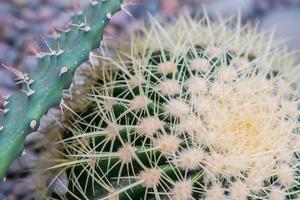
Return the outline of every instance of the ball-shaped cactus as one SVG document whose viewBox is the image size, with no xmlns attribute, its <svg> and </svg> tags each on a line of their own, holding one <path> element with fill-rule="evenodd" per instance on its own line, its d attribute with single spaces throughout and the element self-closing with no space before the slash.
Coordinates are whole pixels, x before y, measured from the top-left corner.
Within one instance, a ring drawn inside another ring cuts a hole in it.
<svg viewBox="0 0 300 200">
<path fill-rule="evenodd" d="M 269 34 L 259 34 L 249 26 L 242 26 L 234 20 L 225 20 L 213 23 L 205 19 L 195 20 L 185 16 L 170 25 L 163 25 L 152 18 L 151 26 L 141 33 L 133 33 L 131 42 L 120 41 L 112 59 L 100 58 L 99 65 L 92 73 L 95 81 L 92 85 L 88 80 L 84 91 L 74 96 L 70 108 L 76 111 L 80 107 L 86 107 L 59 124 L 62 128 L 54 133 L 59 135 L 59 140 L 51 150 L 51 156 L 46 159 L 50 164 L 46 171 L 55 171 L 57 177 L 66 172 L 69 183 L 65 194 L 59 197 L 52 193 L 52 197 L 73 199 L 118 199 L 122 200 L 153 199 L 159 200 L 170 199 L 178 200 L 203 199 L 215 200 L 228 199 L 236 200 L 249 199 L 297 199 L 299 191 L 299 158 L 300 142 L 298 114 L 299 94 L 296 74 L 299 68 L 293 66 L 293 60 L 280 45 L 276 46 Z M 81 104 L 73 103 L 79 100 L 87 103 Z"/>
</svg>

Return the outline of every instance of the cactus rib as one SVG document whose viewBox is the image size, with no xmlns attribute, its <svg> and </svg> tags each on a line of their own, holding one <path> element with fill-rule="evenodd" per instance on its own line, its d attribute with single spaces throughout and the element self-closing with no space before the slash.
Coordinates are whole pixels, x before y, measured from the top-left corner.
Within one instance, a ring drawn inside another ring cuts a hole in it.
<svg viewBox="0 0 300 200">
<path fill-rule="evenodd" d="M 38 69 L 32 74 L 23 80 L 24 84 L 23 91 L 16 94 L 7 99 L 8 103 L 5 108 L 8 111 L 4 114 L 4 118 L 0 122 L 0 180 L 2 180 L 7 169 L 10 164 L 14 159 L 22 154 L 23 150 L 23 145 L 26 135 L 37 129 L 41 116 L 47 112 L 49 108 L 59 105 L 62 98 L 62 91 L 70 86 L 74 73 L 80 64 L 88 60 L 91 51 L 99 47 L 102 37 L 104 29 L 111 17 L 111 15 L 121 9 L 122 0 L 115 0 L 105 1 L 99 0 L 93 2 L 83 13 L 77 15 L 72 18 L 71 28 L 65 32 L 61 32 L 56 40 L 49 43 L 49 52 L 42 55 L 38 61 Z"/>
</svg>

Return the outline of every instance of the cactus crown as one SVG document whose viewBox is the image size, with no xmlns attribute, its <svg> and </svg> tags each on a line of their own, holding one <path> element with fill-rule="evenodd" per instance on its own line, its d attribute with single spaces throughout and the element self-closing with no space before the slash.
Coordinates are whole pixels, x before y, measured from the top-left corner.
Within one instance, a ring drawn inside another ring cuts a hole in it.
<svg viewBox="0 0 300 200">
<path fill-rule="evenodd" d="M 98 84 L 90 86 L 90 94 L 80 94 L 78 99 L 90 101 L 88 109 L 75 115 L 63 124 L 59 140 L 54 149 L 55 155 L 46 159 L 52 163 L 48 170 L 54 170 L 59 173 L 67 172 L 69 183 L 65 197 L 92 199 L 171 199 L 179 200 L 200 199 L 296 199 L 299 189 L 299 169 L 297 164 L 299 155 L 298 110 L 298 86 L 294 75 L 297 70 L 283 48 L 275 47 L 271 39 L 266 42 L 267 34 L 258 34 L 248 26 L 241 27 L 234 19 L 213 23 L 205 19 L 197 21 L 185 16 L 180 18 L 174 24 L 164 27 L 152 18 L 151 27 L 140 34 L 133 34 L 131 43 L 120 42 L 120 48 L 114 51 L 116 58 L 109 60 L 100 59 L 101 66 L 98 70 Z"/>
</svg>

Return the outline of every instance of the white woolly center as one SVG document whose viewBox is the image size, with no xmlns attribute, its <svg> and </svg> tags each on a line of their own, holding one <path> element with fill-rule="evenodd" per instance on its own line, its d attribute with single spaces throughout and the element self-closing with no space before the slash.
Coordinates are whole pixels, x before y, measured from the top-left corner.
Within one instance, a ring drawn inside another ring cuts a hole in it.
<svg viewBox="0 0 300 200">
<path fill-rule="evenodd" d="M 118 153 L 118 157 L 121 162 L 125 164 L 131 163 L 135 155 L 135 148 L 133 147 L 129 144 L 124 144 L 123 147 L 119 148 L 117 152 Z"/>
<path fill-rule="evenodd" d="M 217 74 L 218 80 L 226 82 L 228 82 L 236 80 L 238 78 L 238 74 L 237 74 L 236 70 L 235 70 L 232 68 L 228 66 L 226 66 L 222 67 L 222 68 L 218 70 Z"/>
<path fill-rule="evenodd" d="M 159 138 L 154 141 L 155 146 L 157 146 L 160 150 L 162 154 L 174 153 L 179 148 L 181 141 L 179 138 L 174 135 L 163 135 L 159 137 Z"/>
<path fill-rule="evenodd" d="M 208 60 L 204 58 L 196 58 L 192 60 L 190 64 L 190 68 L 193 70 L 201 71 L 206 73 L 207 72 L 208 72 L 210 68 L 210 64 L 209 60 Z"/>
<path fill-rule="evenodd" d="M 252 171 L 252 172 L 248 174 L 248 178 L 246 180 L 248 186 L 251 191 L 256 194 L 260 192 L 261 192 L 264 182 L 265 178 L 267 178 L 263 175 L 265 174 L 260 174 L 258 170 L 258 172 L 254 171 Z"/>
<path fill-rule="evenodd" d="M 296 102 L 284 101 L 280 104 L 282 104 L 282 110 L 286 115 L 287 116 L 291 118 L 295 118 L 298 114 L 299 116 L 298 104 L 300 103 Z"/>
<path fill-rule="evenodd" d="M 236 59 L 234 63 L 234 65 L 237 69 L 238 68 L 248 67 L 250 63 L 249 62 L 247 58 L 239 57 L 241 58 Z"/>
<path fill-rule="evenodd" d="M 119 133 L 119 128 L 117 124 L 111 123 L 105 128 L 106 134 L 106 138 L 110 140 L 114 140 Z"/>
<path fill-rule="evenodd" d="M 231 199 L 236 200 L 247 200 L 247 197 L 250 196 L 250 191 L 245 183 L 244 183 L 240 181 L 236 181 L 238 182 L 234 182 L 231 186 L 229 190 Z"/>
<path fill-rule="evenodd" d="M 197 135 L 197 138 L 200 137 L 201 134 L 204 134 L 203 126 L 202 122 L 200 118 L 193 115 L 189 115 L 185 117 L 183 117 L 180 119 L 180 123 L 176 126 L 176 130 L 181 133 L 182 132 L 186 133 L 191 136 L 193 136 Z"/>
<path fill-rule="evenodd" d="M 284 200 L 286 199 L 286 195 L 287 195 L 285 191 L 282 190 L 278 187 L 272 187 L 270 190 L 269 196 L 268 194 L 270 200 Z"/>
<path fill-rule="evenodd" d="M 208 46 L 206 50 L 206 54 L 211 58 L 213 58 L 219 56 L 222 52 L 223 51 L 219 48 L 215 46 Z"/>
<path fill-rule="evenodd" d="M 164 81 L 163 81 L 156 86 L 157 90 L 161 92 L 164 95 L 170 95 L 172 96 L 180 93 L 181 90 L 179 85 L 177 81 L 176 80 L 172 80 L 168 79 Z"/>
<path fill-rule="evenodd" d="M 131 88 L 134 88 L 141 85 L 142 84 L 146 82 L 143 75 L 139 74 L 135 74 L 137 75 L 131 76 L 129 80 L 127 80 L 128 84 Z"/>
<path fill-rule="evenodd" d="M 206 93 L 208 89 L 208 85 L 206 80 L 205 79 L 194 76 L 190 78 L 184 83 L 186 84 L 188 89 L 191 94 L 201 94 Z"/>
<path fill-rule="evenodd" d="M 138 128 L 138 132 L 144 135 L 148 136 L 152 135 L 162 127 L 162 122 L 157 118 L 159 117 L 145 117 L 147 118 L 142 118 L 139 124 Z"/>
<path fill-rule="evenodd" d="M 179 154 L 177 162 L 177 165 L 181 168 L 187 170 L 195 170 L 199 168 L 201 163 L 202 161 L 203 163 L 204 154 L 202 149 L 187 149 L 189 150 L 185 150 Z"/>
<path fill-rule="evenodd" d="M 208 189 L 206 193 L 206 198 L 204 199 L 209 200 L 223 200 L 227 199 L 225 197 L 224 189 L 220 186 L 218 185 L 214 185 L 214 186 L 211 187 L 213 188 Z"/>
<path fill-rule="evenodd" d="M 150 168 L 146 169 L 139 174 L 139 180 L 141 181 L 143 186 L 148 188 L 152 188 L 157 186 L 159 182 L 161 177 L 161 173 L 159 169 L 153 168 Z"/>
<path fill-rule="evenodd" d="M 172 199 L 175 200 L 187 200 L 191 199 L 192 195 L 192 188 L 193 190 L 192 181 L 190 180 L 183 180 L 185 181 L 181 181 L 175 182 L 174 186 Z"/>
<path fill-rule="evenodd" d="M 171 99 L 165 106 L 165 112 L 170 115 L 177 117 L 182 117 L 187 116 L 190 110 L 189 104 L 188 106 L 184 101 L 183 101 L 175 99 Z"/>
<path fill-rule="evenodd" d="M 175 73 L 177 70 L 177 68 L 175 64 L 171 62 L 162 62 L 164 63 L 160 63 L 157 67 L 157 71 L 160 73 L 167 74 L 171 73 Z"/>
<path fill-rule="evenodd" d="M 141 109 L 146 107 L 150 102 L 151 104 L 151 100 L 150 100 L 144 95 L 138 95 L 140 96 L 135 96 L 133 100 L 131 100 L 129 104 L 129 108 L 132 110 L 137 111 Z"/>
<path fill-rule="evenodd" d="M 287 164 L 281 164 L 274 170 L 276 171 L 276 175 L 278 179 L 279 183 L 286 187 L 289 187 L 293 185 L 295 180 L 294 174 L 294 170 Z"/>
</svg>

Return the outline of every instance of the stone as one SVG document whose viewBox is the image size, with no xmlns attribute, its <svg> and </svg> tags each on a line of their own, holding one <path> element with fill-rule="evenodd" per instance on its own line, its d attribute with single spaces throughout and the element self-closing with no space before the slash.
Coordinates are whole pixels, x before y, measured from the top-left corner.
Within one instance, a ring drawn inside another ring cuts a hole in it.
<svg viewBox="0 0 300 200">
<path fill-rule="evenodd" d="M 8 88 L 3 86 L 0 84 L 0 96 L 4 97 L 8 97 L 13 94 L 14 90 Z"/>
<path fill-rule="evenodd" d="M 18 54 L 16 50 L 10 46 L 6 44 L 0 43 L 0 52 L 1 52 L 0 56 L 0 60 L 5 60 L 5 63 L 10 64 L 8 65 L 13 65 L 16 61 Z M 2 66 L 1 67 L 2 69 Z"/>
<path fill-rule="evenodd" d="M 33 56 L 25 56 L 22 61 L 22 66 L 24 70 L 25 71 L 31 73 L 33 73 L 37 66 L 37 57 Z"/>
<path fill-rule="evenodd" d="M 0 184 L 0 191 L 4 194 L 8 194 L 12 192 L 13 190 L 13 189 L 15 182 L 9 179 L 5 181 Z"/>
<path fill-rule="evenodd" d="M 27 147 L 31 147 L 29 146 L 33 145 L 39 141 L 43 139 L 44 139 L 44 135 L 39 133 L 40 132 L 33 132 L 31 133 L 26 137 L 25 142 L 25 146 Z"/>
<path fill-rule="evenodd" d="M 58 177 L 54 180 L 51 177 L 48 181 L 48 185 L 49 189 L 58 195 L 61 196 L 65 195 L 67 192 L 67 190 L 69 182 L 67 174 L 64 172 Z"/>
<path fill-rule="evenodd" d="M 13 189 L 13 194 L 21 199 L 20 197 L 24 196 L 25 195 L 31 191 L 31 192 L 33 191 L 35 186 L 36 186 L 36 182 L 35 184 L 34 179 L 30 178 L 27 178 L 23 179 L 19 179 L 17 183 L 16 181 Z"/>
<path fill-rule="evenodd" d="M 10 166 L 7 172 L 8 176 L 9 175 L 15 176 L 24 172 L 28 169 L 34 167 L 35 163 L 35 162 L 38 158 L 38 156 L 32 152 L 29 152 L 29 150 L 26 154 L 18 158 L 14 161 L 13 162 Z"/>
<path fill-rule="evenodd" d="M 0 199 L 3 200 L 7 200 L 3 192 L 2 193 L 0 189 Z"/>
<path fill-rule="evenodd" d="M 14 88 L 15 86 L 14 81 L 11 75 L 7 70 L 3 69 L 2 68 L 1 70 L 2 66 L 0 66 L 0 85 L 8 88 Z"/>
</svg>

